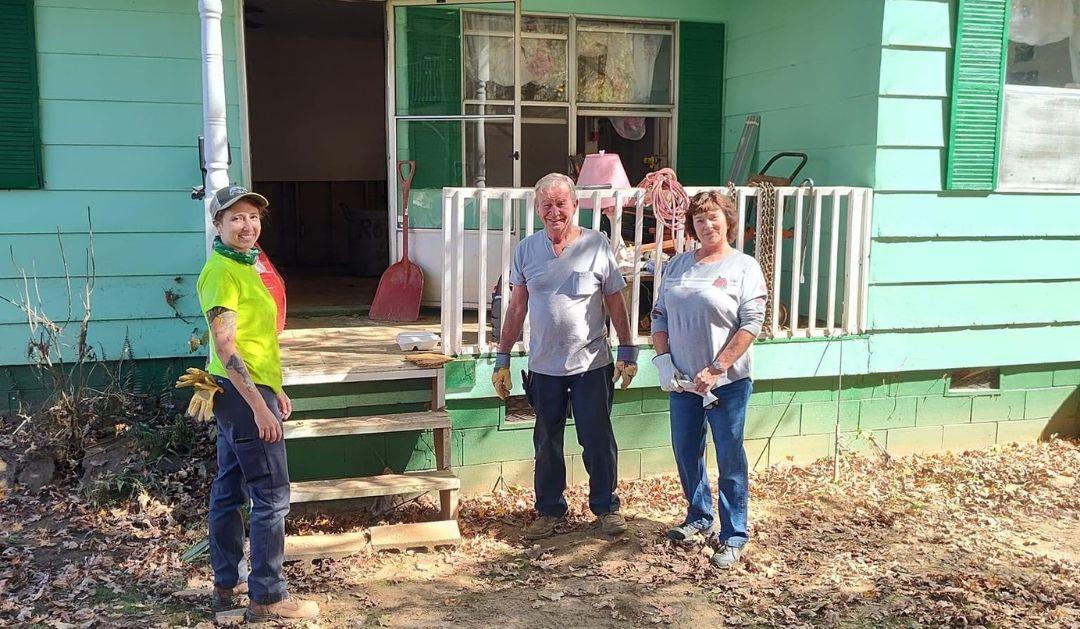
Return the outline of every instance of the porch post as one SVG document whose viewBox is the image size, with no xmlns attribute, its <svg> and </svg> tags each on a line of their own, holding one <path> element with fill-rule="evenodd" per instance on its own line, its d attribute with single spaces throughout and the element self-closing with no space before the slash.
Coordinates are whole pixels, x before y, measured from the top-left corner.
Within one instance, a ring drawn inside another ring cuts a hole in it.
<svg viewBox="0 0 1080 629">
<path fill-rule="evenodd" d="M 204 203 L 206 207 L 204 213 L 207 253 L 210 249 L 214 232 L 208 208 L 211 197 L 218 190 L 229 185 L 228 164 L 228 146 L 222 32 L 221 24 L 223 11 L 222 0 L 199 0 L 202 40 L 203 135 L 205 139 L 203 158 L 206 170 Z"/>
</svg>

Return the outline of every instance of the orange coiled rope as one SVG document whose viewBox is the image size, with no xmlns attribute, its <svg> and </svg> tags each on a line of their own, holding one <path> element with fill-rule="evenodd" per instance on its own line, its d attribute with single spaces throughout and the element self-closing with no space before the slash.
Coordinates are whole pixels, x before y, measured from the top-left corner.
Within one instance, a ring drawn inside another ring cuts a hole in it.
<svg viewBox="0 0 1080 629">
<path fill-rule="evenodd" d="M 645 205 L 651 205 L 655 216 L 669 228 L 673 235 L 683 225 L 685 218 L 685 213 L 689 205 L 689 197 L 677 179 L 675 172 L 669 168 L 665 168 L 647 174 L 638 187 L 645 189 Z"/>
</svg>

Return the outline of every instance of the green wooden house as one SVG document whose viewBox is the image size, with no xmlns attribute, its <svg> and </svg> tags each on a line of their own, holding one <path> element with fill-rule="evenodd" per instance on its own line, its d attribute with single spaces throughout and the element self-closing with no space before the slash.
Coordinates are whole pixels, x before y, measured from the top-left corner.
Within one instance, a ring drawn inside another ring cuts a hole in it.
<svg viewBox="0 0 1080 629">
<path fill-rule="evenodd" d="M 219 17 L 212 2 L 191 0 L 0 0 L 0 295 L 30 298 L 60 319 L 66 319 L 68 284 L 95 275 L 90 339 L 102 360 L 131 360 L 149 383 L 205 358 L 194 282 L 208 250 L 207 215 L 191 188 L 237 181 L 269 195 L 273 209 L 262 242 L 288 283 L 290 322 L 285 334 L 288 387 L 306 424 L 289 445 L 291 470 L 307 499 L 370 495 L 371 488 L 334 482 L 392 470 L 415 490 L 487 492 L 501 484 L 531 484 L 531 426 L 527 405 L 497 400 L 490 386 L 493 301 L 511 244 L 536 227 L 528 218 L 529 186 L 543 173 L 573 169 L 576 157 L 602 150 L 618 153 L 633 183 L 656 167 L 672 166 L 687 186 L 725 187 L 749 116 L 761 121 L 749 168 L 756 171 L 777 151 L 805 152 L 808 162 L 796 180 L 776 191 L 772 320 L 758 345 L 746 447 L 755 466 L 831 457 L 837 421 L 845 449 L 881 448 L 895 454 L 970 448 L 1077 433 L 1080 400 L 1080 14 L 1044 15 L 1048 4 L 1021 0 L 671 0 L 522 0 L 492 4 L 426 0 L 227 0 Z M 673 471 L 664 394 L 656 388 L 646 330 L 639 328 L 643 369 L 631 389 L 617 393 L 615 428 L 624 478 Z M 409 204 L 412 252 L 427 274 L 424 319 L 401 329 L 374 325 L 361 316 L 382 270 L 400 255 L 402 202 L 394 168 L 400 158 L 418 163 Z M 0 303 L 0 386 L 8 412 L 43 394 L 28 365 L 26 316 Z M 456 359 L 442 368 L 415 368 L 394 349 L 397 332 L 441 331 L 443 351 Z M 584 224 L 620 224 L 633 253 L 640 205 L 634 189 L 582 193 L 594 206 L 617 196 L 615 217 L 582 210 Z M 736 191 L 745 214 L 738 244 L 753 252 L 766 192 L 742 186 Z M 649 303 L 651 277 L 631 266 L 633 308 Z M 585 478 L 573 433 L 566 436 L 573 481 Z M 198 136 L 206 136 L 207 179 L 201 174 Z M 85 254 L 93 234 L 93 269 Z"/>
</svg>

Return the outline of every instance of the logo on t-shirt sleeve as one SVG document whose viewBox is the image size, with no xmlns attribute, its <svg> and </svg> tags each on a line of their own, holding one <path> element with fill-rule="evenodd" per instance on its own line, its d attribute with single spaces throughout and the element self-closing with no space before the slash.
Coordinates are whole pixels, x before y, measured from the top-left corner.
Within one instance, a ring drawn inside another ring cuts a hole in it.
<svg viewBox="0 0 1080 629">
<path fill-rule="evenodd" d="M 721 277 L 716 279 L 713 283 L 714 286 L 718 288 L 724 289 L 728 286 L 727 278 Z"/>
</svg>

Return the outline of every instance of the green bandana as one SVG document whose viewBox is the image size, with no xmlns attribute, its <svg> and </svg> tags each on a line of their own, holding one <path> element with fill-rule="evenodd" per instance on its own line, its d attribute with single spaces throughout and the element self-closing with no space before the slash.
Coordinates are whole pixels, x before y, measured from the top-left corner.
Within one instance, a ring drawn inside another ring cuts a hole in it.
<svg viewBox="0 0 1080 629">
<path fill-rule="evenodd" d="M 250 265 L 254 265 L 261 250 L 253 247 L 246 253 L 242 253 L 230 248 L 223 243 L 220 237 L 215 237 L 213 246 L 213 250 L 219 254 L 236 261 Z"/>
</svg>

